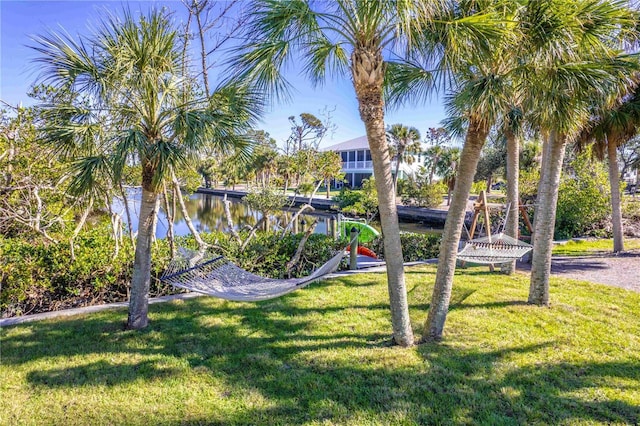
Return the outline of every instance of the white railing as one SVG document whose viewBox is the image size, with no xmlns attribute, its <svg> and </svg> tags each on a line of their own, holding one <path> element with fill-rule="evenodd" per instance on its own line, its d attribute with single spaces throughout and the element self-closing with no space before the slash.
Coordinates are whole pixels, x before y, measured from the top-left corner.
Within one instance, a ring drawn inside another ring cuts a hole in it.
<svg viewBox="0 0 640 426">
<path fill-rule="evenodd" d="M 374 166 L 373 165 L 372 161 L 351 161 L 347 162 L 342 162 L 342 169 L 344 170 L 365 169 L 370 169 Z"/>
</svg>

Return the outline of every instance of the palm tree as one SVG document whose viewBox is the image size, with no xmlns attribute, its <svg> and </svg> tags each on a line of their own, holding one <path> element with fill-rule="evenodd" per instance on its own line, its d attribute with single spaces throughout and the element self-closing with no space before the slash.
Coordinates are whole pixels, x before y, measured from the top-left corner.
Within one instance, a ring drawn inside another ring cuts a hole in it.
<svg viewBox="0 0 640 426">
<path fill-rule="evenodd" d="M 460 164 L 460 158 L 461 152 L 459 148 L 455 147 L 447 147 L 443 149 L 436 166 L 436 173 L 442 178 L 442 182 L 447 186 L 448 195 L 447 200 L 447 205 L 450 205 L 452 193 L 455 186 L 456 178 Z"/>
<path fill-rule="evenodd" d="M 576 0 L 570 4 L 545 5 L 537 2 L 530 3 L 530 9 L 539 19 L 552 25 L 533 27 L 528 40 L 537 45 L 535 51 L 552 53 L 544 55 L 536 54 L 537 66 L 530 68 L 527 81 L 531 82 L 528 101 L 529 120 L 545 135 L 541 171 L 535 214 L 532 267 L 528 303 L 547 306 L 549 302 L 549 281 L 551 265 L 551 255 L 559 182 L 566 145 L 575 139 L 590 116 L 593 99 L 609 100 L 618 98 L 631 84 L 633 72 L 637 71 L 638 64 L 636 59 L 623 54 L 617 49 L 622 38 L 637 37 L 637 13 L 624 2 Z"/>
<path fill-rule="evenodd" d="M 636 87 L 633 93 L 627 94 L 617 102 L 615 106 L 598 112 L 593 120 L 583 131 L 580 136 L 580 143 L 595 141 L 596 145 L 595 153 L 602 159 L 606 154 L 608 162 L 608 171 L 611 194 L 613 238 L 613 251 L 616 253 L 624 250 L 624 246 L 620 192 L 620 178 L 617 153 L 618 147 L 637 135 L 640 124 L 640 89 Z"/>
<path fill-rule="evenodd" d="M 188 76 L 182 74 L 182 54 L 178 36 L 167 15 L 154 9 L 136 22 L 130 11 L 124 9 L 122 18 L 108 16 L 93 37 L 82 37 L 77 41 L 68 36 L 51 33 L 36 38 L 34 48 L 39 54 L 37 61 L 42 67 L 43 81 L 79 95 L 76 103 L 56 103 L 43 106 L 49 117 L 56 118 L 46 130 L 48 141 L 64 156 L 75 159 L 74 185 L 78 192 L 91 190 L 96 173 L 106 170 L 118 182 L 126 161 L 136 161 L 142 172 L 142 194 L 129 307 L 128 328 L 137 329 L 147 326 L 148 297 L 151 266 L 151 246 L 160 193 L 165 179 L 171 170 L 183 167 L 205 146 L 221 150 L 246 146 L 245 139 L 236 135 L 245 133 L 248 124 L 255 120 L 261 104 L 259 97 L 241 87 L 221 87 L 205 99 L 195 99 L 185 94 L 190 82 Z M 74 157 L 80 147 L 91 154 Z"/>
<path fill-rule="evenodd" d="M 422 340 L 441 340 L 450 300 L 459 242 L 467 208 L 468 199 L 482 149 L 492 126 L 503 113 L 511 108 L 514 97 L 511 54 L 518 31 L 512 18 L 516 4 L 505 6 L 494 4 L 472 2 L 458 5 L 454 12 L 461 15 L 461 20 L 478 20 L 483 23 L 487 36 L 468 36 L 464 44 L 450 34 L 440 41 L 440 50 L 445 52 L 443 62 L 434 68 L 428 57 L 423 57 L 424 47 L 431 45 L 430 34 L 423 34 L 417 45 L 423 48 L 406 61 L 398 65 L 400 77 L 395 80 L 389 90 L 391 98 L 400 101 L 409 93 L 410 99 L 419 99 L 429 93 L 427 89 L 433 80 L 443 79 L 450 91 L 446 99 L 449 116 L 459 118 L 455 124 L 448 127 L 452 130 L 466 128 L 463 148 L 456 164 L 457 170 L 450 180 L 449 208 L 441 242 L 435 283 L 427 319 L 423 331 Z M 438 79 L 428 69 L 445 70 Z"/>
<path fill-rule="evenodd" d="M 419 131 L 414 127 L 408 127 L 401 124 L 393 124 L 387 131 L 390 153 L 391 157 L 396 159 L 395 173 L 393 179 L 394 188 L 397 194 L 397 182 L 401 163 L 404 162 L 411 164 L 414 159 L 414 155 L 421 153 L 421 137 Z"/>
</svg>

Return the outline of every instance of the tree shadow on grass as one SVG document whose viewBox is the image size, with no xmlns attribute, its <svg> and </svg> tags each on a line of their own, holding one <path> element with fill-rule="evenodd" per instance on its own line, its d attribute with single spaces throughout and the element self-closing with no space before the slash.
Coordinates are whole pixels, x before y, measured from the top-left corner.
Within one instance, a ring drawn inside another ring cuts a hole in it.
<svg viewBox="0 0 640 426">
<path fill-rule="evenodd" d="M 110 386 L 135 380 L 141 375 L 151 380 L 168 378 L 172 376 L 176 376 L 181 372 L 177 369 L 157 366 L 155 360 L 150 360 L 134 363 L 113 363 L 103 360 L 71 368 L 53 368 L 45 370 L 34 371 L 27 374 L 27 380 L 34 385 L 39 385 L 49 387 L 59 387 L 94 386 L 99 385 Z"/>
<path fill-rule="evenodd" d="M 640 389 L 640 365 L 639 361 L 512 365 L 512 357 L 523 354 L 542 360 L 540 353 L 557 344 L 551 337 L 547 342 L 496 349 L 464 349 L 448 344 L 425 344 L 415 349 L 423 362 L 405 362 L 406 350 L 380 347 L 378 328 L 365 332 L 325 327 L 324 321 L 349 321 L 348 312 L 385 310 L 377 318 L 387 315 L 388 305 L 379 303 L 345 306 L 338 303 L 316 308 L 300 308 L 293 297 L 252 305 L 198 299 L 152 307 L 150 328 L 140 331 L 122 331 L 122 312 L 93 314 L 89 317 L 25 326 L 23 331 L 3 340 L 3 364 L 17 366 L 40 358 L 93 355 L 85 364 L 64 368 L 59 366 L 27 372 L 26 378 L 33 387 L 43 390 L 87 385 L 116 386 L 137 380 L 151 387 L 157 377 L 178 380 L 182 372 L 167 366 L 166 360 L 187 360 L 183 371 L 196 370 L 211 377 L 232 395 L 242 401 L 242 394 L 256 392 L 268 403 L 260 405 L 239 403 L 232 409 L 217 408 L 215 413 L 172 421 L 165 424 L 298 424 L 315 420 L 333 423 L 355 423 L 374 418 L 381 423 L 403 422 L 421 424 L 454 423 L 511 424 L 579 422 L 618 422 L 634 424 L 640 421 L 640 407 L 598 392 L 619 380 Z M 456 309 L 463 309 L 470 292 L 462 292 Z M 114 365 L 108 360 L 116 354 L 122 361 Z M 129 353 L 137 362 L 127 363 Z M 154 417 L 153 423 L 163 424 Z"/>
</svg>

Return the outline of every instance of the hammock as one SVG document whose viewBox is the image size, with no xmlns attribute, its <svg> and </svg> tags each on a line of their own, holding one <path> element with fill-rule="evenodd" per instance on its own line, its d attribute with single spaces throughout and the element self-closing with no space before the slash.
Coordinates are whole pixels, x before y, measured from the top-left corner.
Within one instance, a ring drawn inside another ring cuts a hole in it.
<svg viewBox="0 0 640 426">
<path fill-rule="evenodd" d="M 520 258 L 532 250 L 533 247 L 529 244 L 511 237 L 502 233 L 492 235 L 467 241 L 464 248 L 458 253 L 457 258 L 463 261 L 482 264 L 496 264 L 507 263 Z"/>
<path fill-rule="evenodd" d="M 254 302 L 276 298 L 304 287 L 315 281 L 336 270 L 340 263 L 345 251 L 341 250 L 328 261 L 315 270 L 311 275 L 302 278 L 280 279 L 265 278 L 242 269 L 221 256 L 205 259 L 205 254 L 199 252 L 194 256 L 183 256 L 171 262 L 169 266 L 160 279 L 163 282 L 176 287 L 228 300 Z"/>
</svg>

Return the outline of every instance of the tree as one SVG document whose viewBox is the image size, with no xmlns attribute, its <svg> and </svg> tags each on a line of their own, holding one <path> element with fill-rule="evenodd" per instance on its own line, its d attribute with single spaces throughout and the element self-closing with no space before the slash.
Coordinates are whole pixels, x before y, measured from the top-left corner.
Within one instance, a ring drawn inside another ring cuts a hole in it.
<svg viewBox="0 0 640 426">
<path fill-rule="evenodd" d="M 433 185 L 433 178 L 439 161 L 446 147 L 451 142 L 451 137 L 447 131 L 447 130 L 441 127 L 442 128 L 429 128 L 426 136 L 425 141 L 429 146 L 424 153 L 425 157 L 425 166 L 429 168 L 429 178 L 428 183 Z"/>
<path fill-rule="evenodd" d="M 625 94 L 613 107 L 602 109 L 596 113 L 594 118 L 582 132 L 580 139 L 582 143 L 594 141 L 596 145 L 595 153 L 601 159 L 606 156 L 608 163 L 608 173 L 611 192 L 612 223 L 613 235 L 613 251 L 617 253 L 624 250 L 621 201 L 620 194 L 620 173 L 618 161 L 618 148 L 626 143 L 637 135 L 640 124 L 640 90 L 636 87 L 633 93 Z"/>
<path fill-rule="evenodd" d="M 483 148 L 481 157 L 479 161 L 474 179 L 475 181 L 486 180 L 486 192 L 490 194 L 493 179 L 496 174 L 501 174 L 505 171 L 507 141 L 505 135 L 494 132 L 494 134 L 489 137 L 489 141 Z"/>
<path fill-rule="evenodd" d="M 460 160 L 461 152 L 459 148 L 455 147 L 446 147 L 442 152 L 436 165 L 436 171 L 441 178 L 443 183 L 446 185 L 448 193 L 447 200 L 447 205 L 450 205 L 451 201 L 452 193 L 455 187 L 456 179 L 460 165 Z"/>
<path fill-rule="evenodd" d="M 408 127 L 401 124 L 394 124 L 387 130 L 387 134 L 389 143 L 390 154 L 396 161 L 395 173 L 393 179 L 394 187 L 397 193 L 398 189 L 397 184 L 401 163 L 413 164 L 414 159 L 414 155 L 420 154 L 422 150 L 420 139 L 421 139 L 419 131 L 414 127 Z"/>
<path fill-rule="evenodd" d="M 480 154 L 489 132 L 499 116 L 510 107 L 513 97 L 509 96 L 510 78 L 508 62 L 510 51 L 514 51 L 517 28 L 512 14 L 517 5 L 509 2 L 455 2 L 444 19 L 429 21 L 428 30 L 420 33 L 410 56 L 394 65 L 394 78 L 390 79 L 389 96 L 394 103 L 422 100 L 430 94 L 438 84 L 449 91 L 446 98 L 448 112 L 451 117 L 460 117 L 464 124 L 449 128 L 466 128 L 463 148 L 460 154 L 454 188 L 449 198 L 450 204 L 441 242 L 436 279 L 429 310 L 422 336 L 423 341 L 441 339 L 451 296 L 459 241 L 464 222 L 468 199 Z"/>
<path fill-rule="evenodd" d="M 326 189 L 326 198 L 330 199 L 330 183 L 332 179 L 341 179 L 345 176 L 342 170 L 342 159 L 339 153 L 332 151 L 324 151 L 316 153 L 316 160 L 313 172 L 312 173 L 318 180 L 322 180 L 324 182 Z"/>
<path fill-rule="evenodd" d="M 616 99 L 626 91 L 638 66 L 636 58 L 622 53 L 619 49 L 621 40 L 637 37 L 637 12 L 628 6 L 626 2 L 588 1 L 575 0 L 571 5 L 531 3 L 530 10 L 550 25 L 545 28 L 532 28 L 530 41 L 535 43 L 536 51 L 550 53 L 545 55 L 536 54 L 537 66 L 529 70 L 528 76 L 532 86 L 527 103 L 528 115 L 534 126 L 540 130 L 544 136 L 540 183 L 538 187 L 533 236 L 533 253 L 528 303 L 545 306 L 549 305 L 549 280 L 551 269 L 551 255 L 560 177 L 566 145 L 575 139 L 591 114 L 594 99 L 607 100 Z"/>
<path fill-rule="evenodd" d="M 306 75 L 314 82 L 322 82 L 331 73 L 351 78 L 371 151 L 378 196 L 386 259 L 394 341 L 401 346 L 412 346 L 413 335 L 409 318 L 401 248 L 390 157 L 385 135 L 383 90 L 387 65 L 383 55 L 395 46 L 406 46 L 414 40 L 425 14 L 432 12 L 427 4 L 401 1 L 371 1 L 339 0 L 330 3 L 303 1 L 260 0 L 254 3 L 248 28 L 251 39 L 239 49 L 233 74 L 252 81 L 260 88 L 277 96 L 286 96 L 289 86 L 281 70 L 295 58 L 299 60 Z"/>
<path fill-rule="evenodd" d="M 291 125 L 291 134 L 285 143 L 285 154 L 294 154 L 298 151 L 305 149 L 317 150 L 320 143 L 327 132 L 328 128 L 321 120 L 312 114 L 308 113 L 300 113 L 300 124 L 294 115 L 288 118 Z"/>
<path fill-rule="evenodd" d="M 127 326 L 132 329 L 144 328 L 148 323 L 148 299 L 151 263 L 151 245 L 162 185 L 170 170 L 185 166 L 206 145 L 221 150 L 248 145 L 242 135 L 247 129 L 247 125 L 255 120 L 261 104 L 259 96 L 240 86 L 219 87 L 213 94 L 202 99 L 195 99 L 189 94 L 185 102 L 184 91 L 190 89 L 190 79 L 183 74 L 183 57 L 176 31 L 165 13 L 154 10 L 136 20 L 129 10 L 124 10 L 122 18 L 111 15 L 102 21 L 95 35 L 74 40 L 70 36 L 51 33 L 37 37 L 33 48 L 40 54 L 36 61 L 41 65 L 43 81 L 78 95 L 85 103 L 61 102 L 41 106 L 50 118 L 50 125 L 45 131 L 46 140 L 68 159 L 74 159 L 74 189 L 80 193 L 89 191 L 95 182 L 94 177 L 98 172 L 107 172 L 118 181 L 128 158 L 134 158 L 141 170 L 142 193 Z M 91 155 L 74 156 L 79 146 L 87 147 Z"/>
</svg>

